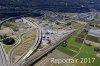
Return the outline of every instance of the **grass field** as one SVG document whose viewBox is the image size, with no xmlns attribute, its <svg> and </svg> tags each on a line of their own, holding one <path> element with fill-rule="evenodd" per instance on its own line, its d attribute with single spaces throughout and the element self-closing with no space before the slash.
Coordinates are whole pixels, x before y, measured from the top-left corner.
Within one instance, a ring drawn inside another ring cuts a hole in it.
<svg viewBox="0 0 100 66">
<path fill-rule="evenodd" d="M 83 26 L 84 25 L 77 22 L 78 21 L 73 21 L 72 24 L 73 28 L 76 29 L 77 29 Z"/>
<path fill-rule="evenodd" d="M 16 36 L 15 40 L 16 40 L 14 44 L 12 45 L 6 45 L 4 44 L 3 46 L 5 50 L 6 54 L 8 54 L 11 49 L 12 48 L 16 45 L 17 41 L 17 40 L 21 40 L 20 37 L 20 35 L 16 34 Z"/>
<path fill-rule="evenodd" d="M 96 47 L 92 46 L 88 46 L 84 44 L 83 45 L 83 47 L 82 44 L 82 43 L 79 43 L 75 41 L 76 39 L 75 35 L 76 36 L 80 36 L 76 34 L 78 33 L 75 33 L 67 40 L 68 44 L 67 42 L 67 47 L 65 47 L 59 46 L 57 49 L 62 52 L 72 57 L 76 55 L 78 52 L 79 53 L 76 57 L 74 57 L 78 59 L 83 58 L 95 58 L 95 59 L 94 63 L 80 64 L 80 63 L 75 64 L 78 66 L 96 66 L 100 65 L 100 58 L 96 56 L 97 52 L 94 51 L 94 48 Z M 81 46 L 82 46 L 82 50 L 81 48 L 80 53 L 79 52 L 79 50 Z M 78 61 L 80 62 L 82 60 Z"/>
<path fill-rule="evenodd" d="M 4 48 L 6 53 L 8 54 L 8 53 L 13 46 L 14 45 L 5 45 L 3 46 Z"/>
<path fill-rule="evenodd" d="M 97 52 L 94 51 L 94 47 L 92 46 L 93 47 L 87 46 L 84 44 L 84 46 L 83 46 L 81 51 L 78 56 L 75 57 L 79 59 L 82 58 L 95 58 L 95 59 L 94 63 L 90 63 L 87 65 L 92 66 L 96 66 L 100 65 L 100 58 L 98 57 L 96 57 Z"/>
<path fill-rule="evenodd" d="M 69 43 L 67 43 L 67 47 L 64 47 L 60 46 L 57 48 L 58 50 L 67 54 L 73 57 L 74 56 L 78 53 L 77 52 L 81 46 L 82 44 L 75 42 L 75 39 L 77 39 L 73 36 L 72 36 L 67 40 L 65 40 Z"/>
</svg>

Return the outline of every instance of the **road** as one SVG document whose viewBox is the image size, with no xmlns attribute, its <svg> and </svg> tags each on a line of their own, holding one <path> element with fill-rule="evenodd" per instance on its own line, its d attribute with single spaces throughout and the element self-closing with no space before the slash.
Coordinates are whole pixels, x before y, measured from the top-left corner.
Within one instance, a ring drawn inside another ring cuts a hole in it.
<svg viewBox="0 0 100 66">
<path fill-rule="evenodd" d="M 56 42 L 52 44 L 54 46 L 51 46 L 46 49 L 42 51 L 36 52 L 35 54 L 28 58 L 24 60 L 19 63 L 18 63 L 14 66 L 23 66 L 27 65 L 28 66 L 33 63 L 34 63 L 45 55 L 47 54 L 58 46 L 64 41 L 70 37 L 71 36 L 73 32 L 78 31 L 87 26 L 86 24 L 85 26 L 83 26 L 75 30 L 73 30 L 68 33 L 63 37 Z"/>
<path fill-rule="evenodd" d="M 29 25 L 34 27 L 35 28 L 37 32 L 36 41 L 35 42 L 29 51 L 23 58 L 23 60 L 30 56 L 37 48 L 39 45 L 42 38 L 42 34 L 41 36 L 42 32 L 39 26 L 35 23 L 34 24 L 28 20 L 24 18 L 23 17 L 23 21 L 26 21 Z"/>
<path fill-rule="evenodd" d="M 5 54 L 1 44 L 0 45 L 0 66 L 8 66 L 8 65 Z"/>
<path fill-rule="evenodd" d="M 47 47 L 49 48 L 43 51 L 40 51 L 35 54 L 27 59 L 15 65 L 16 66 L 25 66 L 27 64 L 29 66 L 30 64 L 35 62 L 46 54 L 48 53 L 56 47 L 62 42 L 67 39 L 67 38 L 71 36 L 71 34 L 75 31 L 72 31 L 67 34 L 62 38 L 53 44 L 51 44 L 55 46 L 53 46 Z M 26 62 L 26 60 L 27 60 L 27 61 Z"/>
<path fill-rule="evenodd" d="M 51 58 L 60 59 L 71 59 L 71 57 L 70 56 L 65 54 L 65 53 L 58 51 L 60 50 L 55 49 L 54 52 L 53 50 L 51 54 L 50 52 L 47 56 L 43 57 L 40 61 L 39 59 L 39 62 L 38 62 L 32 66 L 53 66 L 54 65 L 55 66 L 56 63 L 51 62 Z M 59 66 L 65 66 L 63 65 L 67 63 L 61 63 L 59 64 L 58 65 Z M 72 64 L 69 66 L 74 66 Z M 69 65 L 68 62 L 67 65 Z M 57 65 L 56 65 L 56 66 L 57 66 Z"/>
<path fill-rule="evenodd" d="M 13 63 L 14 66 L 15 64 L 19 63 L 27 58 L 36 50 L 39 45 L 41 41 L 42 35 L 41 37 L 42 32 L 38 25 L 34 23 L 34 24 L 26 19 L 24 18 L 21 19 L 25 22 L 23 23 L 28 23 L 28 25 L 29 25 L 36 29 L 37 33 L 35 43 L 33 43 L 33 45 L 30 49 L 29 51 L 28 49 L 28 52 L 24 54 L 21 58 Z"/>
<path fill-rule="evenodd" d="M 10 61 L 8 57 L 10 56 L 7 56 L 4 50 L 4 49 L 0 43 L 0 66 L 10 66 Z M 4 20 L 0 21 L 0 27 L 1 25 L 2 24 L 7 21 L 11 19 L 14 19 L 18 17 L 10 17 Z"/>
<path fill-rule="evenodd" d="M 40 43 L 41 39 L 41 36 L 42 32 L 37 24 L 33 24 L 33 23 L 29 21 L 24 18 L 23 17 L 23 21 L 27 22 L 29 25 L 34 27 L 35 28 L 36 28 L 38 34 L 37 35 L 36 41 L 32 47 L 29 51 L 24 57 L 22 60 L 23 60 L 31 55 L 31 53 L 33 53 L 37 48 Z M 2 46 L 0 44 L 0 60 L 1 58 L 0 62 L 0 66 L 8 66 L 6 59 L 6 57 L 3 50 Z M 4 20 L 0 22 L 1 25 L 3 23 L 10 19 L 17 18 L 15 17 L 11 17 L 9 18 Z M 8 55 L 8 57 L 9 57 L 9 56 Z"/>
<path fill-rule="evenodd" d="M 11 17 L 2 21 L 0 21 L 0 25 L 1 24 L 11 19 L 17 18 L 15 17 Z"/>
</svg>

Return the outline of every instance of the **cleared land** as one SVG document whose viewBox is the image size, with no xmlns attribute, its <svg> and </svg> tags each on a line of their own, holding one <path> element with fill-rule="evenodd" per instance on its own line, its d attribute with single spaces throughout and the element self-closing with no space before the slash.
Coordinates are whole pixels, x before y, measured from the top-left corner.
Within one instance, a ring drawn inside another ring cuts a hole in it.
<svg viewBox="0 0 100 66">
<path fill-rule="evenodd" d="M 36 30 L 32 30 L 28 32 L 23 35 L 22 36 L 22 41 L 20 45 L 13 50 L 12 57 L 13 61 L 16 57 L 17 58 L 21 56 L 26 52 L 27 52 L 27 51 L 34 43 L 36 36 Z"/>
<path fill-rule="evenodd" d="M 51 29 L 61 29 L 65 28 L 66 25 L 62 23 L 58 23 L 60 24 L 58 26 L 57 24 L 51 25 Z"/>
<path fill-rule="evenodd" d="M 88 35 L 86 39 L 87 40 L 95 42 L 100 43 L 99 40 L 99 38 L 94 36 Z"/>
<path fill-rule="evenodd" d="M 84 25 L 77 22 L 78 21 L 73 21 L 72 24 L 73 28 L 76 29 L 77 29 L 83 26 Z"/>
<path fill-rule="evenodd" d="M 1 29 L 6 27 L 10 27 L 11 28 L 15 31 L 15 30 L 19 30 L 18 29 L 21 25 L 21 23 L 19 22 L 6 22 L 2 24 Z"/>
</svg>

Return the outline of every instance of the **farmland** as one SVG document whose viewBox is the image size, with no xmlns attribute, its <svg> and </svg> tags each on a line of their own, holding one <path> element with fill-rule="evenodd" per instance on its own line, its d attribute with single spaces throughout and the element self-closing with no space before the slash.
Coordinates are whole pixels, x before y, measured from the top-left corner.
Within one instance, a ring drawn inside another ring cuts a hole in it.
<svg viewBox="0 0 100 66">
<path fill-rule="evenodd" d="M 96 47 L 92 46 L 88 46 L 82 42 L 85 41 L 82 39 L 86 39 L 87 33 L 83 33 L 83 32 L 79 34 L 75 33 L 67 40 L 66 39 L 67 43 L 66 42 L 67 46 L 65 47 L 59 46 L 57 49 L 62 52 L 72 57 L 79 59 L 79 63 L 74 63 L 78 66 L 83 66 L 81 65 L 86 66 L 98 66 L 98 63 L 100 66 L 99 60 L 100 62 L 100 58 L 96 56 L 98 53 L 99 52 L 94 51 L 94 48 Z M 81 59 L 80 61 L 80 58 L 95 58 L 95 59 L 94 63 L 83 63 L 85 64 L 80 63 Z"/>
<path fill-rule="evenodd" d="M 60 51 L 64 52 L 64 53 L 69 55 L 73 57 L 73 56 L 77 54 L 77 52 L 80 48 L 82 44 L 81 44 L 77 42 L 76 41 L 76 37 L 74 36 L 76 34 L 77 35 L 75 32 L 74 35 L 73 34 L 67 41 L 66 39 L 67 43 L 66 42 L 67 46 L 67 47 L 58 46 L 60 47 L 56 48 Z"/>
<path fill-rule="evenodd" d="M 99 38 L 94 36 L 88 35 L 86 39 L 87 40 L 92 41 L 98 43 L 100 43 Z"/>
<path fill-rule="evenodd" d="M 57 24 L 51 25 L 52 30 L 53 29 L 63 29 L 65 26 L 65 24 L 61 23 L 60 22 L 58 26 Z"/>
</svg>

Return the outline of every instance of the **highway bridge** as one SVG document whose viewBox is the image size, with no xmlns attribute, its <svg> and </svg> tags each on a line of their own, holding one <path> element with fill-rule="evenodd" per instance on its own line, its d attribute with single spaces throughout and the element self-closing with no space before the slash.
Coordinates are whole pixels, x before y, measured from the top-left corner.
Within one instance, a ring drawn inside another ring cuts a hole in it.
<svg viewBox="0 0 100 66">
<path fill-rule="evenodd" d="M 48 48 L 42 51 L 38 51 L 33 55 L 26 59 L 16 64 L 15 66 L 31 66 L 29 65 L 33 64 L 38 61 L 38 60 L 46 55 L 53 50 L 63 42 L 70 37 L 73 33 L 82 29 L 87 26 L 89 25 L 87 23 L 86 25 L 79 28 L 75 30 L 73 30 L 68 33 L 63 37 L 56 42 L 52 44 L 54 46 L 46 47 Z"/>
<path fill-rule="evenodd" d="M 47 47 L 49 48 L 43 51 L 40 51 L 28 58 L 16 64 L 15 66 L 23 66 L 27 65 L 28 66 L 32 64 L 33 63 L 34 63 L 45 55 L 52 51 L 54 49 L 58 46 L 64 41 L 70 37 L 75 30 L 73 31 L 72 31 L 67 34 L 62 38 L 53 44 L 52 45 L 54 46 Z"/>
<path fill-rule="evenodd" d="M 24 60 L 30 56 L 38 47 L 41 41 L 42 37 L 42 32 L 38 25 L 34 23 L 34 24 L 28 20 L 24 18 L 21 19 L 26 23 L 27 21 L 28 25 L 29 25 L 36 29 L 37 33 L 36 39 L 34 44 L 33 42 L 33 46 L 28 50 L 28 52 L 23 55 L 22 56 L 19 60 L 15 61 L 12 65 L 13 66 L 17 63 L 18 63 Z"/>
<path fill-rule="evenodd" d="M 7 62 L 7 59 L 3 48 L 1 44 L 0 45 L 0 66 L 9 66 Z"/>
</svg>

